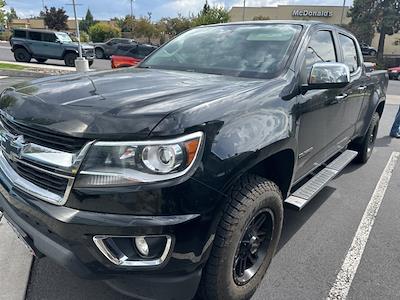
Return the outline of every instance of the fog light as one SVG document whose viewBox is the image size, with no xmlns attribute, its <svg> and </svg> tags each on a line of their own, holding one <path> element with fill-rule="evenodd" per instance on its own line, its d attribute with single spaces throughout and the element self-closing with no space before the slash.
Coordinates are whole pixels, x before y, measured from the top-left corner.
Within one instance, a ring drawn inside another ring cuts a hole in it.
<svg viewBox="0 0 400 300">
<path fill-rule="evenodd" d="M 135 245 L 140 254 L 146 257 L 147 256 L 149 255 L 149 247 L 144 237 L 142 236 L 138 237 L 135 237 Z"/>
</svg>

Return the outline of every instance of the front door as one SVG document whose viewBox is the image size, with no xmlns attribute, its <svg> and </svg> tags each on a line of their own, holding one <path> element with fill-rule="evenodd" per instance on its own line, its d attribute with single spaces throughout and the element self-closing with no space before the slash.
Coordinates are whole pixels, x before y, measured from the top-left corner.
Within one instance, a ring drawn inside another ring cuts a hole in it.
<svg viewBox="0 0 400 300">
<path fill-rule="evenodd" d="M 326 89 L 324 90 L 311 90 L 298 97 L 298 117 L 297 121 L 298 131 L 298 158 L 297 171 L 295 176 L 295 180 L 299 179 L 324 162 L 331 155 L 337 150 L 335 143 L 339 142 L 343 137 L 343 115 L 345 109 L 343 103 L 343 89 Z M 302 73 L 305 74 L 303 81 L 306 83 L 312 67 L 316 62 L 337 62 L 339 57 L 333 32 L 329 30 L 319 30 L 312 33 L 305 56 Z"/>
<path fill-rule="evenodd" d="M 43 47 L 42 52 L 45 57 L 59 58 L 63 55 L 63 50 L 62 46 L 60 42 L 56 42 L 57 38 L 55 34 L 53 33 L 43 33 L 42 37 L 43 41 L 42 43 Z"/>
</svg>

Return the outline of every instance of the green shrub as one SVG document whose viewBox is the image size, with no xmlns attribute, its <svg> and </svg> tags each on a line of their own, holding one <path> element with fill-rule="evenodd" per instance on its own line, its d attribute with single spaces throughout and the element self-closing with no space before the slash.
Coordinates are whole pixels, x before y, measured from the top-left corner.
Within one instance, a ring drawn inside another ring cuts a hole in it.
<svg viewBox="0 0 400 300">
<path fill-rule="evenodd" d="M 120 29 L 105 23 L 97 23 L 89 28 L 89 33 L 90 39 L 94 42 L 103 42 L 109 39 L 119 37 L 121 36 L 121 31 Z"/>
<path fill-rule="evenodd" d="M 4 31 L 6 32 L 1 32 L 0 35 L 0 40 L 5 41 L 9 41 L 11 37 L 12 33 L 8 31 Z"/>
</svg>

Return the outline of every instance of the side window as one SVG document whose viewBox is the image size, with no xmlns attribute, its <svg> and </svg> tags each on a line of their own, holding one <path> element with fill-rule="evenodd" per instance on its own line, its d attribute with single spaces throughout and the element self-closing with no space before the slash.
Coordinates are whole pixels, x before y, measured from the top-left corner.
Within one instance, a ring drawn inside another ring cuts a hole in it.
<svg viewBox="0 0 400 300">
<path fill-rule="evenodd" d="M 55 34 L 49 33 L 43 33 L 43 41 L 46 42 L 50 42 L 54 43 L 56 42 L 56 38 Z"/>
<path fill-rule="evenodd" d="M 344 62 L 349 68 L 351 73 L 355 72 L 358 69 L 359 65 L 359 59 L 356 46 L 354 40 L 347 36 L 340 34 L 339 33 L 339 38 L 343 51 L 344 58 Z"/>
<path fill-rule="evenodd" d="M 40 32 L 32 32 L 34 31 L 28 33 L 28 38 L 32 40 L 41 41 L 41 37 L 42 33 Z"/>
<path fill-rule="evenodd" d="M 318 31 L 312 35 L 311 39 L 307 48 L 306 55 L 306 68 L 311 70 L 312 65 L 318 62 L 336 62 L 337 58 L 333 38 L 331 31 Z"/>
<path fill-rule="evenodd" d="M 26 38 L 26 31 L 20 30 L 14 30 L 13 36 L 16 38 Z"/>
</svg>

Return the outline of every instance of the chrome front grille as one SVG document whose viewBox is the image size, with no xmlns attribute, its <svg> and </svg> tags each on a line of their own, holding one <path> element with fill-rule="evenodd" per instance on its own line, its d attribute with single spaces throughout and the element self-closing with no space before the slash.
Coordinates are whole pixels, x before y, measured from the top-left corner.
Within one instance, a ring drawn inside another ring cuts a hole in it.
<svg viewBox="0 0 400 300">
<path fill-rule="evenodd" d="M 82 148 L 88 141 L 85 139 L 72 137 L 52 132 L 47 132 L 43 130 L 37 130 L 20 123 L 14 121 L 7 118 L 4 114 L 0 114 L 0 119 L 2 123 L 4 128 L 10 133 L 17 136 L 19 135 L 23 135 L 26 142 L 38 144 L 49 148 L 67 152 L 76 152 L 82 149 Z"/>
<path fill-rule="evenodd" d="M 69 179 L 65 177 L 61 177 L 57 174 L 38 167 L 35 168 L 33 165 L 25 163 L 21 161 L 13 161 L 9 159 L 5 156 L 6 160 L 15 171 L 17 173 L 22 177 L 38 186 L 56 194 L 63 197 L 66 190 L 67 190 L 68 184 Z"/>
<path fill-rule="evenodd" d="M 1 147 L 0 156 L 0 171 L 14 187 L 28 194 L 37 198 L 56 205 L 64 205 L 68 199 L 70 193 L 75 179 L 75 175 L 81 163 L 92 143 L 85 140 L 38 130 L 29 127 L 15 122 L 0 112 L 1 125 L 0 140 Z"/>
</svg>

